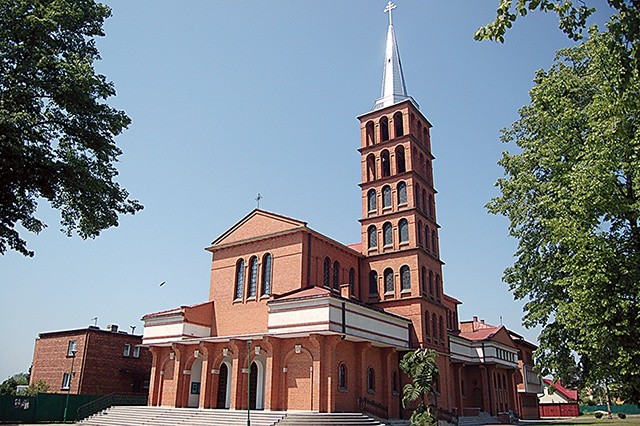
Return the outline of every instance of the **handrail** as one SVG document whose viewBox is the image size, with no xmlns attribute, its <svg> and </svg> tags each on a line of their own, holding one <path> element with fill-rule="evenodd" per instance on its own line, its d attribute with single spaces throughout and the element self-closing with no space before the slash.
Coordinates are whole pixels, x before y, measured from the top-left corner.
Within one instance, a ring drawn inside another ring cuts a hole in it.
<svg viewBox="0 0 640 426">
<path fill-rule="evenodd" d="M 363 397 L 358 398 L 358 403 L 360 411 L 364 414 L 368 414 L 383 419 L 388 419 L 388 407 L 376 401 Z"/>
<path fill-rule="evenodd" d="M 77 408 L 77 420 L 80 420 L 107 408 L 114 405 L 147 405 L 148 396 L 145 394 L 122 394 L 112 393 L 83 405 Z"/>
</svg>

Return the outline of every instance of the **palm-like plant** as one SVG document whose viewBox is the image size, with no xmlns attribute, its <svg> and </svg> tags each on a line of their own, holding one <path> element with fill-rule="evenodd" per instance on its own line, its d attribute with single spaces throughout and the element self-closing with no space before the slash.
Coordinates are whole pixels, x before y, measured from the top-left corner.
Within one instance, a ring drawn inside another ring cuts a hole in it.
<svg viewBox="0 0 640 426">
<path fill-rule="evenodd" d="M 418 406 L 413 412 L 410 420 L 412 425 L 437 425 L 437 419 L 435 411 L 435 406 L 429 405 L 429 400 L 436 394 L 436 381 L 438 377 L 438 366 L 436 362 L 437 351 L 429 349 L 416 349 L 416 350 L 406 353 L 400 361 L 400 368 L 411 377 L 411 382 L 406 384 L 403 388 L 403 396 L 402 401 L 404 409 L 414 401 L 419 400 Z"/>
</svg>

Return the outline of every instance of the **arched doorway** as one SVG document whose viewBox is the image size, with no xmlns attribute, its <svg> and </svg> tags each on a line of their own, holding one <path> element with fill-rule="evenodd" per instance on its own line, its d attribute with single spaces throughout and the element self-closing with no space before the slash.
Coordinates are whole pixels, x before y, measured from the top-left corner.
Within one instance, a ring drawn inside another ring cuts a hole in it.
<svg viewBox="0 0 640 426">
<path fill-rule="evenodd" d="M 264 362 L 258 356 L 252 363 L 250 368 L 249 381 L 250 407 L 251 409 L 260 410 L 264 409 L 264 397 L 265 373 Z"/>
<path fill-rule="evenodd" d="M 286 410 L 312 410 L 312 359 L 309 353 L 303 352 L 293 355 L 286 364 L 287 369 L 286 378 Z"/>
<path fill-rule="evenodd" d="M 189 386 L 189 390 L 188 407 L 197 408 L 199 405 L 200 390 L 202 369 L 202 358 L 196 358 L 193 363 L 191 367 L 191 372 Z"/>
<path fill-rule="evenodd" d="M 230 368 L 226 362 L 223 362 L 220 367 L 219 372 L 218 380 L 217 395 L 216 408 L 223 409 L 228 409 L 230 406 L 230 393 L 231 381 L 229 375 Z"/>
</svg>

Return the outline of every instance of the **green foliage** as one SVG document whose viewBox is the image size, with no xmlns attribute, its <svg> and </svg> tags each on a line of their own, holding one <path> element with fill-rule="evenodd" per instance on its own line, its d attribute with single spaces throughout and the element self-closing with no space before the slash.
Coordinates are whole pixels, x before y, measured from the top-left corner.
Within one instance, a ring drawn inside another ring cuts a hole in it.
<svg viewBox="0 0 640 426">
<path fill-rule="evenodd" d="M 528 327 L 543 326 L 535 361 L 541 374 L 567 379 L 576 368 L 574 354 L 579 356 L 579 369 L 584 386 L 605 380 L 617 384 L 624 399 L 636 403 L 640 401 L 640 181 L 640 80 L 637 68 L 628 73 L 625 64 L 624 47 L 611 49 L 617 42 L 613 34 L 592 29 L 589 39 L 579 46 L 561 51 L 551 69 L 537 73 L 530 103 L 519 110 L 520 118 L 508 129 L 503 130 L 502 141 L 517 145 L 516 153 L 504 153 L 499 163 L 504 168 L 506 176 L 497 182 L 502 194 L 487 205 L 490 212 L 508 217 L 510 221 L 510 234 L 518 240 L 515 264 L 505 270 L 504 279 L 517 298 L 527 300 L 523 322 Z"/>
<path fill-rule="evenodd" d="M 27 388 L 26 394 L 29 396 L 35 396 L 39 393 L 47 393 L 50 389 L 50 385 L 45 382 L 44 380 L 39 380 L 34 383 L 29 385 L 28 390 Z"/>
<path fill-rule="evenodd" d="M 436 383 L 438 376 L 438 366 L 436 362 L 437 353 L 433 350 L 427 349 L 416 349 L 405 354 L 400 362 L 400 368 L 411 377 L 411 382 L 404 385 L 403 392 L 402 403 L 405 408 L 415 401 L 419 401 L 418 405 L 411 415 L 411 425 L 433 425 L 437 424 L 437 414 L 434 409 L 435 407 L 429 404 L 430 399 L 434 397 L 436 392 Z"/>
<path fill-rule="evenodd" d="M 94 73 L 93 61 L 100 59 L 94 37 L 103 36 L 102 24 L 110 14 L 109 8 L 92 0 L 0 0 L 0 182 L 0 254 L 10 249 L 32 256 L 15 225 L 31 232 L 39 232 L 47 225 L 34 216 L 39 199 L 47 199 L 61 214 L 61 223 L 68 236 L 75 232 L 83 238 L 97 237 L 100 231 L 118 224 L 118 214 L 132 214 L 143 208 L 137 201 L 128 199 L 128 193 L 113 180 L 118 175 L 114 165 L 121 152 L 113 140 L 131 123 L 126 114 L 107 105 L 103 101 L 116 94 L 113 85 L 105 76 Z"/>
<path fill-rule="evenodd" d="M 19 385 L 27 385 L 29 381 L 29 377 L 27 373 L 18 373 L 8 378 L 0 384 L 0 395 L 16 395 L 17 387 Z"/>
</svg>

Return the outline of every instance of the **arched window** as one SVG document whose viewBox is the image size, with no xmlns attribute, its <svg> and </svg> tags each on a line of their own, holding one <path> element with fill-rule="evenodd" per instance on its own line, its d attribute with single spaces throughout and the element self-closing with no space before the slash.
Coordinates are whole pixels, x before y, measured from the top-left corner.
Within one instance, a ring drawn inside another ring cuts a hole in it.
<svg viewBox="0 0 640 426">
<path fill-rule="evenodd" d="M 398 183 L 397 188 L 397 193 L 398 205 L 403 205 L 407 204 L 407 187 L 405 182 L 402 181 Z"/>
<path fill-rule="evenodd" d="M 421 195 L 421 207 L 422 211 L 426 213 L 427 212 L 426 203 L 427 198 L 425 189 L 423 189 Z"/>
<path fill-rule="evenodd" d="M 426 283 L 427 279 L 427 271 L 426 267 L 423 266 L 422 268 L 421 281 L 421 291 L 424 293 L 428 292 L 427 291 L 427 287 Z"/>
<path fill-rule="evenodd" d="M 390 186 L 386 185 L 382 187 L 382 205 L 383 209 L 392 207 L 391 196 L 391 190 Z"/>
<path fill-rule="evenodd" d="M 381 141 L 385 141 L 389 140 L 389 132 L 388 121 L 387 117 L 382 117 L 380 120 L 380 139 Z"/>
<path fill-rule="evenodd" d="M 440 287 L 441 283 L 440 282 L 440 278 L 439 274 L 437 274 L 435 280 L 435 289 L 436 297 L 439 301 L 440 299 Z"/>
<path fill-rule="evenodd" d="M 394 293 L 394 280 L 393 271 L 391 268 L 387 268 L 384 272 L 385 293 Z"/>
<path fill-rule="evenodd" d="M 437 318 L 435 313 L 433 313 L 431 318 L 432 326 L 432 336 L 434 340 L 434 344 L 438 336 L 437 331 Z"/>
<path fill-rule="evenodd" d="M 252 298 L 256 296 L 257 292 L 257 284 L 258 264 L 257 257 L 253 256 L 249 262 L 249 275 L 250 273 L 249 280 L 250 278 L 247 297 Z"/>
<path fill-rule="evenodd" d="M 419 219 L 417 229 L 417 236 L 419 248 L 423 246 L 422 231 L 422 223 Z"/>
<path fill-rule="evenodd" d="M 415 197 L 414 203 L 416 208 L 419 208 L 420 204 L 420 200 L 419 199 L 421 191 L 420 192 L 420 187 L 417 183 L 415 186 L 414 195 L 414 199 Z"/>
<path fill-rule="evenodd" d="M 429 293 L 432 297 L 434 293 L 433 290 L 433 273 L 430 269 L 429 274 Z"/>
<path fill-rule="evenodd" d="M 426 179 L 428 183 L 432 186 L 433 186 L 433 179 L 431 167 L 431 163 L 428 161 L 427 160 L 426 167 Z"/>
<path fill-rule="evenodd" d="M 340 277 L 340 264 L 336 259 L 333 264 L 333 287 L 335 290 L 339 290 L 340 282 L 339 283 Z"/>
<path fill-rule="evenodd" d="M 410 274 L 410 270 L 408 266 L 406 265 L 405 265 L 400 268 L 401 282 L 401 290 L 405 291 L 406 290 L 410 290 L 411 286 Z"/>
<path fill-rule="evenodd" d="M 262 276 L 261 295 L 270 295 L 271 291 L 271 285 L 272 263 L 272 258 L 271 254 L 267 253 L 263 256 L 262 263 Z"/>
<path fill-rule="evenodd" d="M 425 311 L 424 322 L 424 329 L 426 338 L 429 339 L 430 337 L 430 330 L 429 326 L 430 320 L 429 312 L 427 311 Z"/>
<path fill-rule="evenodd" d="M 390 176 L 391 172 L 390 171 L 390 160 L 389 153 L 386 149 L 381 152 L 381 160 L 382 172 L 381 176 L 384 178 Z"/>
<path fill-rule="evenodd" d="M 371 249 L 377 248 L 377 229 L 375 225 L 372 225 L 368 227 L 368 248 Z"/>
<path fill-rule="evenodd" d="M 399 233 L 400 243 L 405 243 L 409 241 L 409 232 L 408 221 L 405 219 L 401 219 L 398 224 L 399 229 Z"/>
<path fill-rule="evenodd" d="M 404 146 L 400 145 L 401 146 L 396 147 L 395 151 L 396 167 L 396 173 L 404 173 L 406 170 L 405 155 L 405 151 Z"/>
<path fill-rule="evenodd" d="M 372 295 L 377 295 L 378 293 L 378 276 L 376 271 L 370 271 L 369 276 L 369 294 Z"/>
<path fill-rule="evenodd" d="M 383 225 L 383 246 L 387 247 L 388 246 L 392 246 L 393 244 L 392 224 L 389 222 L 385 222 Z"/>
<path fill-rule="evenodd" d="M 349 273 L 349 285 L 350 293 L 353 295 L 355 291 L 355 272 L 354 268 L 350 268 Z"/>
<path fill-rule="evenodd" d="M 377 195 L 375 189 L 370 189 L 367 193 L 367 201 L 368 211 L 371 212 L 375 212 L 377 208 L 376 201 Z"/>
<path fill-rule="evenodd" d="M 368 181 L 372 181 L 377 179 L 376 167 L 376 163 L 375 156 L 371 154 L 367 156 L 367 177 Z"/>
<path fill-rule="evenodd" d="M 366 146 L 370 146 L 374 144 L 374 124 L 372 121 L 368 121 L 365 127 L 365 132 Z"/>
<path fill-rule="evenodd" d="M 443 318 L 441 315 L 439 318 L 439 336 L 441 344 L 444 344 L 444 329 Z"/>
<path fill-rule="evenodd" d="M 324 287 L 330 287 L 330 271 L 331 263 L 329 258 L 325 256 L 324 262 L 323 279 L 323 283 Z"/>
<path fill-rule="evenodd" d="M 428 252 L 429 248 L 429 239 L 430 231 L 428 226 L 425 226 L 424 233 L 425 231 L 425 248 Z"/>
<path fill-rule="evenodd" d="M 437 245 L 436 234 L 435 230 L 432 230 L 431 233 L 431 241 L 433 255 L 437 253 L 436 247 L 437 249 Z"/>
<path fill-rule="evenodd" d="M 401 112 L 396 112 L 393 117 L 394 123 L 395 137 L 398 137 L 403 136 L 404 132 L 403 125 L 403 116 Z"/>
<path fill-rule="evenodd" d="M 392 381 L 391 379 L 392 385 L 392 393 L 397 395 L 399 387 L 398 386 L 398 376 L 397 371 L 393 371 L 392 374 Z"/>
<path fill-rule="evenodd" d="M 338 369 L 338 376 L 339 390 L 342 391 L 347 391 L 347 371 L 346 367 L 344 363 L 340 363 Z"/>
<path fill-rule="evenodd" d="M 375 373 L 373 368 L 369 367 L 367 371 L 367 389 L 369 393 L 374 393 L 375 391 Z"/>
<path fill-rule="evenodd" d="M 433 218 L 434 216 L 434 202 L 433 195 L 429 195 L 428 200 L 428 211 L 429 217 Z"/>
<path fill-rule="evenodd" d="M 234 298 L 237 300 L 242 299 L 243 295 L 244 287 L 244 259 L 239 259 L 236 264 L 236 272 L 235 293 Z"/>
</svg>

